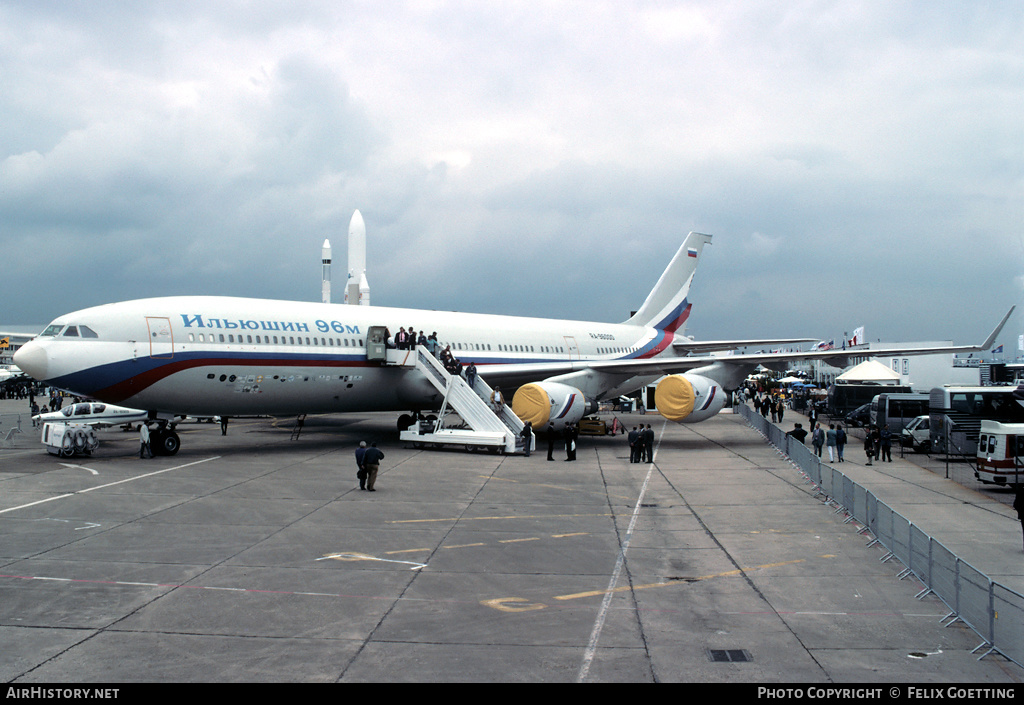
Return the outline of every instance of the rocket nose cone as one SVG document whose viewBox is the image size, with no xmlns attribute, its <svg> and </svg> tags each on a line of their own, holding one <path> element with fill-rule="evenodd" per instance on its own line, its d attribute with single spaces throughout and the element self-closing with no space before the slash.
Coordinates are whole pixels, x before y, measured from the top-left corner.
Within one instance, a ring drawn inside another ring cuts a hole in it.
<svg viewBox="0 0 1024 705">
<path fill-rule="evenodd" d="M 17 351 L 13 354 L 13 361 L 23 372 L 36 379 L 41 381 L 47 379 L 48 369 L 48 357 L 45 348 L 40 344 L 34 341 L 30 341 L 24 345 Z"/>
<path fill-rule="evenodd" d="M 365 225 L 363 219 L 359 210 L 355 210 L 350 221 L 349 230 L 350 236 L 357 233 L 360 234 L 365 235 Z"/>
</svg>

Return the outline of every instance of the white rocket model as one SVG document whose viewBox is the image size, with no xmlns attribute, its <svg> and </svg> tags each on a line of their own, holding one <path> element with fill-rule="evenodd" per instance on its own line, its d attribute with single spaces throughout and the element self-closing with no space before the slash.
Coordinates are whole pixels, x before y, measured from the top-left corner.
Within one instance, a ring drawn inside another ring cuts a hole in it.
<svg viewBox="0 0 1024 705">
<path fill-rule="evenodd" d="M 325 239 L 322 248 L 322 303 L 331 303 L 331 247 L 328 239 Z"/>
<path fill-rule="evenodd" d="M 353 305 L 370 305 L 369 285 L 366 277 L 366 234 L 365 225 L 360 212 L 356 210 L 351 218 L 348 235 L 348 278 L 345 297 L 345 303 Z"/>
</svg>

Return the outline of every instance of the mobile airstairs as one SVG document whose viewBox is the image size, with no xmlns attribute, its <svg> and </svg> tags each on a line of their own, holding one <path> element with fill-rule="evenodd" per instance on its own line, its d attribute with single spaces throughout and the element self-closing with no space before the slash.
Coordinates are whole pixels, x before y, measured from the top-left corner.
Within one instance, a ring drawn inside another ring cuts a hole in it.
<svg viewBox="0 0 1024 705">
<path fill-rule="evenodd" d="M 473 389 L 463 377 L 450 374 L 438 359 L 421 346 L 410 350 L 387 350 L 387 363 L 417 369 L 445 396 L 437 418 L 417 420 L 406 430 L 400 432 L 400 438 L 419 447 L 450 445 L 464 446 L 468 450 L 486 449 L 493 452 L 514 453 L 524 451 L 524 439 L 520 436 L 524 425 L 506 402 L 496 414 L 490 403 L 492 388 L 477 375 Z M 462 421 L 459 425 L 451 425 L 453 413 Z M 535 440 L 532 433 L 529 440 L 533 450 Z"/>
</svg>

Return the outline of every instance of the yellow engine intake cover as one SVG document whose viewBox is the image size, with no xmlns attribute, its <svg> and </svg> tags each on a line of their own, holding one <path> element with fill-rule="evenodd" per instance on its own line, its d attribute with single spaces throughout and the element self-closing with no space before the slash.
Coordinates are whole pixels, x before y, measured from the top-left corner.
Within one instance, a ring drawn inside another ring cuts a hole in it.
<svg viewBox="0 0 1024 705">
<path fill-rule="evenodd" d="M 520 387 L 515 394 L 512 403 L 512 410 L 522 422 L 531 422 L 534 429 L 542 429 L 548 422 L 551 410 L 551 401 L 545 390 L 536 384 L 530 383 Z"/>
<path fill-rule="evenodd" d="M 680 421 L 693 413 L 696 397 L 693 386 L 685 377 L 678 375 L 671 375 L 663 379 L 657 386 L 655 392 L 655 402 L 658 412 L 671 421 Z"/>
</svg>

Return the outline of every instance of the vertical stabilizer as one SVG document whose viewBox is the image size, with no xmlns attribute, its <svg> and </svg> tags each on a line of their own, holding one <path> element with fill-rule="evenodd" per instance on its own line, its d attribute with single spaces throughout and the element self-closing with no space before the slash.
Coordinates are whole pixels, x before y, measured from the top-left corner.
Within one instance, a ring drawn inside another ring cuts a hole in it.
<svg viewBox="0 0 1024 705">
<path fill-rule="evenodd" d="M 638 311 L 625 324 L 651 326 L 662 330 L 672 332 L 684 330 L 689 314 L 691 305 L 687 298 L 691 282 L 705 245 L 711 243 L 712 235 L 690 232 L 679 249 Z"/>
</svg>

